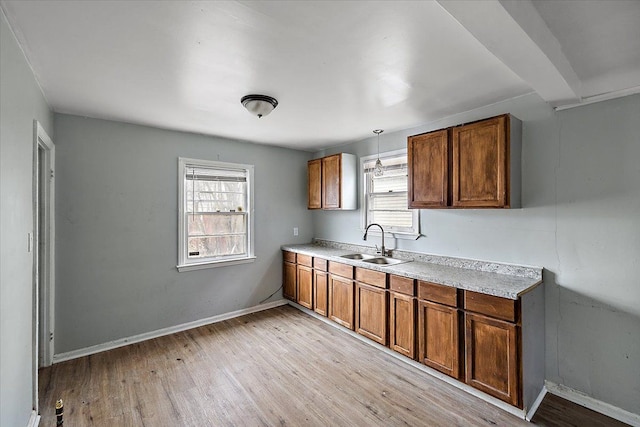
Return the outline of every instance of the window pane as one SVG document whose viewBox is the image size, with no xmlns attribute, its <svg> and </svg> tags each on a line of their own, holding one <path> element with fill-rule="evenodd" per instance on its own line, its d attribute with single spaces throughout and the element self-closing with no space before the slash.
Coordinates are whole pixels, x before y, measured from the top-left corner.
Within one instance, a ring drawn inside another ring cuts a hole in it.
<svg viewBox="0 0 640 427">
<path fill-rule="evenodd" d="M 385 227 L 412 227 L 412 212 L 408 211 L 404 211 L 400 212 L 396 211 L 372 211 L 371 214 L 371 223 L 378 223 Z"/>
<path fill-rule="evenodd" d="M 188 259 L 211 257 L 227 255 L 238 255 L 246 253 L 245 236 L 243 235 L 230 236 L 206 237 L 189 237 L 188 242 Z"/>
<path fill-rule="evenodd" d="M 187 195 L 187 212 L 206 212 L 226 212 L 235 211 L 239 212 L 246 211 L 246 182 L 206 181 L 196 181 L 188 180 L 186 189 Z"/>
<path fill-rule="evenodd" d="M 380 223 L 386 230 L 398 232 L 417 233 L 419 229 L 416 211 L 408 209 L 408 192 L 407 159 L 406 154 L 381 153 L 381 157 L 384 168 L 384 176 L 376 177 L 372 174 L 375 158 L 368 159 L 363 162 L 365 186 L 365 224 Z"/>
<path fill-rule="evenodd" d="M 189 236 L 208 236 L 215 235 L 238 234 L 246 234 L 246 218 L 244 214 L 202 214 L 198 215 L 188 215 L 188 232 Z"/>
<path fill-rule="evenodd" d="M 371 195 L 370 208 L 372 210 L 400 210 L 400 211 L 408 209 L 407 197 L 407 193 L 386 193 L 388 194 L 376 195 Z"/>
<path fill-rule="evenodd" d="M 407 178 L 406 174 L 392 176 L 384 175 L 381 177 L 374 177 L 372 181 L 372 192 L 377 193 L 395 191 L 407 191 L 408 187 L 407 182 Z"/>
</svg>

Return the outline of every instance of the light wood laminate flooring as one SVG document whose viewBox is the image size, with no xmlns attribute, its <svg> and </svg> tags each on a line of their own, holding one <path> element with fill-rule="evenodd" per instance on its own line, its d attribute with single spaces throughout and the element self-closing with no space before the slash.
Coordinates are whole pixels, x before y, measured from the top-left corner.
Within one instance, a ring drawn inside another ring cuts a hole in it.
<svg viewBox="0 0 640 427">
<path fill-rule="evenodd" d="M 388 426 L 528 426 L 526 422 L 394 358 L 290 306 L 284 306 L 57 364 L 40 370 L 39 381 L 41 427 L 55 426 L 55 400 L 64 399 L 64 425 L 69 427 L 98 426 Z M 553 412 L 539 425 L 553 426 Z M 586 425 L 561 423 L 557 426 Z"/>
</svg>

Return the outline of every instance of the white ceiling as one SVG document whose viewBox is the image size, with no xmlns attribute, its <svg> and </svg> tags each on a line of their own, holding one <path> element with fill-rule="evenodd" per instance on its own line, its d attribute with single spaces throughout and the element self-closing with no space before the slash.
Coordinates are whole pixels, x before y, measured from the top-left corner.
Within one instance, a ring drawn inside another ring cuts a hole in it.
<svg viewBox="0 0 640 427">
<path fill-rule="evenodd" d="M 553 106 L 579 103 L 594 95 L 614 96 L 640 90 L 640 1 L 564 1 L 495 0 L 471 1 L 222 1 L 210 2 L 164 1 L 0 1 L 1 5 L 28 59 L 51 107 L 56 111 L 297 148 L 310 151 L 372 136 L 371 130 L 382 127 L 386 132 L 411 127 L 534 91 Z M 280 104 L 270 116 L 259 119 L 250 115 L 240 104 L 240 98 L 252 92 L 275 96 Z"/>
</svg>

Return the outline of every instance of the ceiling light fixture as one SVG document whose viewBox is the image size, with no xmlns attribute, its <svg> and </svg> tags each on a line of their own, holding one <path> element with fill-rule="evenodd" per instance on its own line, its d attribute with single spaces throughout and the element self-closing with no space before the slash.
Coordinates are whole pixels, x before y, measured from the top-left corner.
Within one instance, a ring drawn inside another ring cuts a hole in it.
<svg viewBox="0 0 640 427">
<path fill-rule="evenodd" d="M 382 163 L 380 159 L 380 155 L 379 140 L 380 134 L 385 131 L 381 129 L 375 129 L 377 130 L 373 130 L 373 133 L 377 135 L 378 157 L 375 164 L 373 173 L 375 177 L 379 177 L 383 176 L 384 172 Z"/>
<path fill-rule="evenodd" d="M 277 107 L 278 101 L 274 98 L 269 96 L 257 94 L 251 94 L 245 96 L 241 98 L 241 102 L 244 107 L 251 113 L 258 116 L 260 118 L 269 114 Z"/>
</svg>

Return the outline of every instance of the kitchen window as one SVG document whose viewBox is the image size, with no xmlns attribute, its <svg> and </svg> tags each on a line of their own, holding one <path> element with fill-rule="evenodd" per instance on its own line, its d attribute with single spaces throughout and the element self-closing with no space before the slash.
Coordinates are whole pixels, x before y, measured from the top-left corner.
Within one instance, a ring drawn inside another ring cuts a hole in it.
<svg viewBox="0 0 640 427">
<path fill-rule="evenodd" d="M 414 239 L 419 236 L 419 211 L 414 209 L 408 209 L 407 150 L 399 150 L 379 154 L 383 165 L 384 174 L 379 177 L 374 176 L 373 171 L 378 155 L 367 156 L 361 158 L 361 175 L 363 179 L 362 217 L 361 222 L 362 230 L 372 223 L 378 223 L 388 232 L 399 238 L 409 238 Z M 376 230 L 371 229 L 374 235 Z"/>
<path fill-rule="evenodd" d="M 179 158 L 179 250 L 178 271 L 184 271 L 250 262 L 255 259 L 253 237 L 253 182 L 254 166 L 214 161 Z"/>
</svg>

